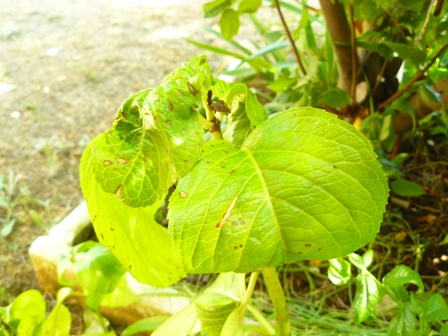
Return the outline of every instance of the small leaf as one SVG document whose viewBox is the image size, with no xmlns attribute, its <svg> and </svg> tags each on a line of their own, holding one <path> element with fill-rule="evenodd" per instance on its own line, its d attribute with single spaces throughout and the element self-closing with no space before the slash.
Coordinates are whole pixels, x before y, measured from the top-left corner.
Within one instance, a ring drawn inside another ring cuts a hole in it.
<svg viewBox="0 0 448 336">
<path fill-rule="evenodd" d="M 402 178 L 398 178 L 398 179 L 392 182 L 391 183 L 391 189 L 398 195 L 404 197 L 415 197 L 420 196 L 426 194 L 424 190 L 419 184 L 406 180 Z"/>
<path fill-rule="evenodd" d="M 352 253 L 348 255 L 348 257 L 351 263 L 361 271 L 367 271 L 366 267 L 364 264 L 364 262 L 363 257 L 355 253 Z"/>
<path fill-rule="evenodd" d="M 374 256 L 374 251 L 372 250 L 367 250 L 362 257 L 364 266 L 367 268 L 372 264 Z"/>
<path fill-rule="evenodd" d="M 1 231 L 1 236 L 5 238 L 6 237 L 10 235 L 13 229 L 16 222 L 16 220 L 15 218 L 11 218 L 9 222 L 4 225 Z"/>
<path fill-rule="evenodd" d="M 204 4 L 203 7 L 204 14 L 204 18 L 209 18 L 214 17 L 218 15 L 228 8 L 231 4 L 231 0 L 216 0 Z"/>
<path fill-rule="evenodd" d="M 262 4 L 262 0 L 242 0 L 239 4 L 238 8 L 238 12 L 243 13 L 254 13 L 260 8 Z"/>
<path fill-rule="evenodd" d="M 334 285 L 338 286 L 346 284 L 350 280 L 351 276 L 351 266 L 349 262 L 345 260 L 340 258 L 339 258 L 329 260 L 330 266 L 328 269 L 328 278 Z"/>
<path fill-rule="evenodd" d="M 245 289 L 245 274 L 227 273 L 221 273 L 212 285 L 209 287 L 197 298 L 195 302 L 199 318 L 201 320 L 203 329 L 207 331 L 210 336 L 215 335 L 228 335 L 222 332 L 222 328 L 232 313 L 233 312 L 238 309 L 240 301 L 244 295 Z M 233 316 L 231 321 L 237 322 L 239 316 Z M 231 328 L 232 326 L 227 325 L 227 328 Z"/>
<path fill-rule="evenodd" d="M 173 315 L 167 320 L 150 335 L 155 336 L 181 336 L 194 335 L 198 333 L 202 330 L 201 326 L 200 321 L 197 314 L 195 303 L 191 303 L 191 304 L 179 312 Z"/>
<path fill-rule="evenodd" d="M 76 253 L 74 257 L 74 268 L 78 278 L 86 294 L 86 303 L 88 307 L 95 311 L 98 309 L 103 297 L 114 290 L 120 279 L 124 274 L 125 270 L 112 253 L 109 248 L 98 243 L 97 243 L 87 250 L 80 253 Z"/>
<path fill-rule="evenodd" d="M 383 118 L 383 122 L 380 134 L 380 139 L 381 141 L 385 141 L 390 135 L 393 131 L 392 114 L 388 114 Z"/>
<path fill-rule="evenodd" d="M 240 305 L 239 307 L 235 308 L 233 312 L 230 314 L 225 322 L 220 335 L 244 336 L 243 320 L 244 318 L 244 313 L 245 307 L 244 307 Z"/>
<path fill-rule="evenodd" d="M 232 9 L 226 9 L 222 14 L 219 23 L 221 34 L 227 41 L 231 41 L 236 34 L 238 33 L 240 26 L 240 21 L 238 13 Z"/>
<path fill-rule="evenodd" d="M 58 291 L 57 298 L 57 303 L 53 309 L 48 317 L 43 324 L 39 326 L 38 331 L 33 334 L 35 336 L 65 336 L 69 335 L 72 321 L 71 314 L 67 307 L 62 304 L 65 299 L 72 291 L 70 288 L 63 288 Z"/>
<path fill-rule="evenodd" d="M 17 334 L 20 335 L 33 335 L 33 332 L 38 325 L 44 321 L 46 313 L 46 306 L 45 301 L 42 295 L 39 291 L 32 289 L 24 292 L 17 296 L 9 307 L 6 322 L 10 324 L 13 323 L 18 323 Z"/>
<path fill-rule="evenodd" d="M 141 319 L 136 322 L 125 328 L 121 334 L 121 336 L 129 336 L 146 331 L 153 331 L 162 325 L 169 318 L 166 316 L 156 316 L 154 317 L 150 317 Z"/>
<path fill-rule="evenodd" d="M 425 318 L 427 322 L 431 323 L 437 321 L 448 320 L 448 310 L 447 305 L 444 299 L 439 293 L 434 293 L 436 294 L 431 295 L 427 301 L 422 304 L 423 313 Z"/>
<path fill-rule="evenodd" d="M 356 283 L 357 293 L 355 298 L 354 307 L 356 314 L 356 319 L 357 323 L 360 323 L 366 319 L 374 313 L 376 307 L 381 300 L 381 296 L 380 289 L 378 283 L 376 279 L 370 272 L 364 272 L 357 276 Z"/>
<path fill-rule="evenodd" d="M 442 102 L 440 94 L 432 89 L 429 85 L 424 84 L 419 86 L 419 92 L 424 99 L 426 101 L 430 103 L 440 103 Z"/>
<path fill-rule="evenodd" d="M 291 84 L 295 82 L 295 79 L 289 78 L 280 77 L 269 84 L 267 87 L 271 90 L 277 93 L 281 92 L 285 90 L 290 87 Z"/>
<path fill-rule="evenodd" d="M 448 336 L 448 323 L 444 323 L 443 327 L 442 327 L 440 332 L 441 336 Z"/>
<path fill-rule="evenodd" d="M 404 336 L 413 336 L 417 322 L 417 320 L 412 311 L 408 306 L 405 306 L 401 309 L 399 309 L 398 313 L 391 321 L 388 328 L 387 332 L 387 336 L 395 336 L 399 335 Z"/>
<path fill-rule="evenodd" d="M 331 88 L 322 93 L 322 94 L 319 98 L 319 102 L 327 105 L 334 108 L 340 108 L 349 104 L 350 104 L 350 98 L 347 92 L 337 89 Z"/>
<path fill-rule="evenodd" d="M 424 290 L 424 286 L 419 274 L 419 273 L 404 265 L 398 265 L 387 274 L 383 279 L 383 285 L 390 287 L 394 287 L 403 286 L 408 283 L 412 283 L 418 287 L 420 292 Z"/>
</svg>

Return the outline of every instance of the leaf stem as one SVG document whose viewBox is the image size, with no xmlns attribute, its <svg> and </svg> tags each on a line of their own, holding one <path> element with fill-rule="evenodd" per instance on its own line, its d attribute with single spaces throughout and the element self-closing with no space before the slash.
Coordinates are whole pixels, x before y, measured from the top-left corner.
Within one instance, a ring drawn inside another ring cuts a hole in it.
<svg viewBox="0 0 448 336">
<path fill-rule="evenodd" d="M 244 315 L 247 306 L 254 290 L 258 276 L 260 270 L 258 269 L 253 271 L 252 271 L 248 285 L 244 296 L 241 302 L 241 307 L 244 309 L 241 309 L 241 315 Z"/>
<path fill-rule="evenodd" d="M 277 335 L 284 336 L 291 335 L 290 326 L 290 322 L 289 313 L 286 302 L 285 296 L 281 285 L 275 268 L 271 267 L 263 267 L 262 270 L 263 275 L 265 284 L 268 290 L 269 295 L 272 301 L 274 308 L 275 316 L 277 323 Z"/>
<path fill-rule="evenodd" d="M 279 4 L 279 0 L 273 0 L 274 4 L 278 13 L 284 29 L 287 37 L 291 45 L 294 55 L 299 66 L 304 76 L 308 75 L 307 74 L 302 62 L 296 46 L 294 40 L 285 20 Z"/>
<path fill-rule="evenodd" d="M 204 109 L 205 109 L 206 113 L 206 124 L 211 125 L 205 129 L 208 129 L 213 140 L 219 140 L 223 139 L 220 125 L 220 121 L 216 118 L 215 111 L 210 107 L 208 98 L 206 100 L 203 94 L 202 100 Z M 204 126 L 205 124 L 205 120 L 201 122 Z M 211 95 L 210 98 L 211 100 Z"/>
</svg>

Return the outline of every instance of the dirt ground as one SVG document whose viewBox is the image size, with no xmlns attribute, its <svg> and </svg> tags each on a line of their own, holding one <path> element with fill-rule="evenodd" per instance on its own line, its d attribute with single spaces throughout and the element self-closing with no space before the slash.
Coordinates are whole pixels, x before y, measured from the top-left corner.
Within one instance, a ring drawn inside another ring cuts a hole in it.
<svg viewBox="0 0 448 336">
<path fill-rule="evenodd" d="M 165 75 L 191 58 L 204 52 L 181 39 L 187 37 L 204 42 L 212 41 L 201 33 L 199 26 L 213 23 L 202 18 L 202 0 L 187 1 L 183 0 L 70 0 L 14 1 L 0 0 L 0 176 L 3 180 L 3 205 L 12 208 L 9 217 L 5 207 L 0 208 L 0 230 L 8 217 L 17 220 L 10 235 L 0 237 L 0 307 L 8 304 L 17 295 L 26 289 L 38 287 L 27 253 L 28 247 L 35 237 L 42 235 L 82 201 L 78 170 L 83 147 L 97 134 L 108 129 L 114 119 L 116 110 L 128 96 L 145 88 L 157 85 Z M 212 70 L 218 68 L 223 60 L 209 53 Z"/>
</svg>

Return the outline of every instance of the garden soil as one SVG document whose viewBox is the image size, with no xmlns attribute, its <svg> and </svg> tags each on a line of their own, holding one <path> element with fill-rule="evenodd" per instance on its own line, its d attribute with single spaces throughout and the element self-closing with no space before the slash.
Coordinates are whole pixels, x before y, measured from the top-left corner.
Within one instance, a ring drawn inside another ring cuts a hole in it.
<svg viewBox="0 0 448 336">
<path fill-rule="evenodd" d="M 0 238 L 0 306 L 8 305 L 23 290 L 38 287 L 27 252 L 32 241 L 38 236 L 46 233 L 83 200 L 79 180 L 79 163 L 84 148 L 93 137 L 111 126 L 118 108 L 126 98 L 136 92 L 159 84 L 164 76 L 190 59 L 204 52 L 184 41 L 185 36 L 208 44 L 213 41 L 201 32 L 200 25 L 217 24 L 212 20 L 202 19 L 202 0 L 187 1 L 177 0 L 44 0 L 40 1 L 0 0 L 0 176 L 3 182 L 3 200 L 0 208 L 1 230 L 9 217 L 16 221 L 9 236 L 4 230 Z M 215 70 L 221 66 L 222 59 L 209 54 L 211 68 Z M 13 210 L 8 217 L 7 205 Z"/>
</svg>

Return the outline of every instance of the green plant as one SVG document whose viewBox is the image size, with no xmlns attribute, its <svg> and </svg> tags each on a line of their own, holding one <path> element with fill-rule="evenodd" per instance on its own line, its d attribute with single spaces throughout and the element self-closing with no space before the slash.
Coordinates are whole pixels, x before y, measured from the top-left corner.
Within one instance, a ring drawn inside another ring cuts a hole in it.
<svg viewBox="0 0 448 336">
<path fill-rule="evenodd" d="M 418 272 L 404 265 L 398 265 L 383 277 L 382 282 L 378 281 L 368 270 L 373 261 L 373 250 L 368 250 L 363 256 L 353 253 L 348 256 L 348 261 L 340 258 L 331 260 L 328 271 L 330 280 L 337 285 L 347 284 L 352 279 L 351 265 L 355 266 L 358 270 L 356 281 L 357 294 L 353 305 L 358 323 L 363 321 L 375 315 L 388 314 L 392 313 L 392 318 L 387 330 L 387 335 L 428 335 L 435 330 L 440 330 L 442 335 L 446 334 L 447 328 L 442 322 L 448 320 L 448 310 L 446 302 L 440 293 L 434 293 L 435 288 L 429 293 L 425 292 L 423 282 Z M 380 307 L 381 302 L 385 295 L 396 304 L 391 306 Z M 416 293 L 405 288 L 411 284 L 417 288 Z"/>
<path fill-rule="evenodd" d="M 405 4 L 395 1 L 385 3 L 378 0 L 320 1 L 316 7 L 309 6 L 305 0 L 298 6 L 295 1 L 267 0 L 264 6 L 258 1 L 234 1 L 214 0 L 203 5 L 204 18 L 220 16 L 220 32 L 209 28 L 205 30 L 229 42 L 229 48 L 220 48 L 189 40 L 193 44 L 216 53 L 236 58 L 240 61 L 237 68 L 223 71 L 244 80 L 246 76 L 256 76 L 264 81 L 262 85 L 273 90 L 271 96 L 264 96 L 269 102 L 266 106 L 273 109 L 307 106 L 321 107 L 348 120 L 358 122 L 364 119 L 363 130 L 374 143 L 395 156 L 403 133 L 417 127 L 420 120 L 432 134 L 446 135 L 445 129 L 447 120 L 445 108 L 448 100 L 445 94 L 447 82 L 447 4 L 442 1 L 409 1 Z M 251 47 L 237 41 L 240 17 L 248 15 L 259 38 L 249 38 Z M 267 16 L 259 16 L 260 7 L 268 7 L 277 12 L 278 19 L 274 21 L 265 20 Z M 251 12 L 244 12 L 238 8 L 243 4 L 250 3 Z M 433 112 L 430 121 L 422 119 Z M 403 77 L 399 71 L 401 67 L 403 71 Z"/>
<path fill-rule="evenodd" d="M 20 174 L 15 174 L 11 169 L 6 176 L 0 174 L 0 207 L 6 212 L 5 215 L 0 217 L 0 221 L 2 224 L 2 228 L 0 234 L 1 238 L 5 238 L 11 234 L 17 220 L 17 218 L 20 214 L 17 210 L 18 206 L 22 204 L 28 197 L 28 192 L 24 186 L 20 186 L 21 181 L 24 177 Z"/>
<path fill-rule="evenodd" d="M 368 141 L 350 125 L 321 110 L 309 108 L 284 111 L 270 118 L 251 90 L 242 84 L 229 84 L 212 76 L 205 55 L 195 58 L 166 77 L 160 86 L 142 91 L 129 98 L 118 111 L 117 119 L 110 130 L 97 136 L 85 149 L 81 164 L 81 184 L 98 237 L 138 281 L 161 287 L 175 283 L 188 273 L 252 273 L 249 284 L 253 284 L 261 268 L 271 298 L 274 303 L 278 333 L 286 336 L 290 331 L 286 301 L 274 267 L 308 259 L 327 259 L 344 256 L 369 242 L 378 231 L 388 194 L 386 179 Z M 239 297 L 227 316 L 212 331 L 197 313 L 205 329 L 212 335 L 229 327 L 235 333 L 242 333 L 242 320 L 254 286 L 249 285 L 243 297 Z M 154 216 L 169 192 L 168 230 L 154 221 Z"/>
<path fill-rule="evenodd" d="M 70 330 L 71 322 L 71 316 L 69 310 L 62 303 L 71 294 L 71 289 L 67 288 L 63 288 L 58 291 L 56 303 L 50 314 L 46 318 L 46 303 L 41 293 L 36 290 L 29 290 L 22 293 L 6 308 L 0 307 L 0 336 L 31 335 L 35 336 L 54 335 L 68 335 Z"/>
</svg>

